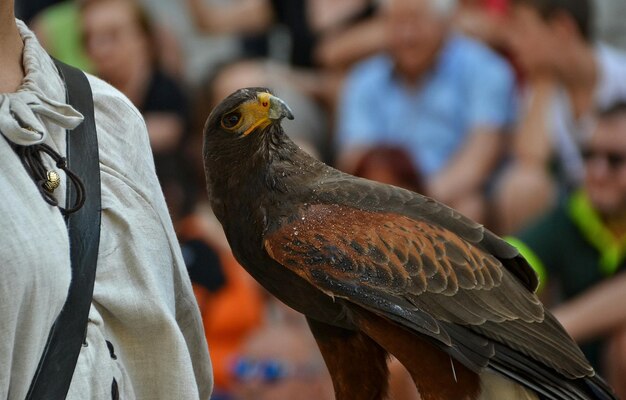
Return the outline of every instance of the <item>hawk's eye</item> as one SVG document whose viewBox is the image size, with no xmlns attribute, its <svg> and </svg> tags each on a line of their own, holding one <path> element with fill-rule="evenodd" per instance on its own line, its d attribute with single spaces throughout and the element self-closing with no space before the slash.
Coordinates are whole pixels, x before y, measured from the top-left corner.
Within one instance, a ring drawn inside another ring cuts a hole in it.
<svg viewBox="0 0 626 400">
<path fill-rule="evenodd" d="M 238 112 L 233 112 L 226 115 L 222 118 L 222 126 L 226 128 L 232 128 L 236 126 L 239 122 L 242 115 Z"/>
</svg>

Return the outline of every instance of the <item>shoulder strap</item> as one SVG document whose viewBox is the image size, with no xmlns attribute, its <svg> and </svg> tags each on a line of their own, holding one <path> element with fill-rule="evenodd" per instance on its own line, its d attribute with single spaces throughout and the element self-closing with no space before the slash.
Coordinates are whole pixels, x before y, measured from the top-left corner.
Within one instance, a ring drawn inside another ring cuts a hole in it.
<svg viewBox="0 0 626 400">
<path fill-rule="evenodd" d="M 84 122 L 67 135 L 67 160 L 68 168 L 76 173 L 81 179 L 85 187 L 85 203 L 77 212 L 68 215 L 66 221 L 69 233 L 72 275 L 67 299 L 51 330 L 41 359 L 27 395 L 28 400 L 42 399 L 61 400 L 66 398 L 80 351 L 86 335 L 87 321 L 92 299 L 99 245 L 101 201 L 99 159 L 92 92 L 87 78 L 83 72 L 75 68 L 54 60 L 60 73 L 66 84 L 67 102 L 84 116 Z M 68 183 L 67 204 L 75 204 L 76 192 Z"/>
</svg>

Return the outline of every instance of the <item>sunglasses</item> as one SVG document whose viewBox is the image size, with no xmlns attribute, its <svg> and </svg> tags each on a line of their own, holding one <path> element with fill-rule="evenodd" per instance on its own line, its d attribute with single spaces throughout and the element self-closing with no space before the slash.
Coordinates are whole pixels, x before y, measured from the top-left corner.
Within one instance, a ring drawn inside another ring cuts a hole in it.
<svg viewBox="0 0 626 400">
<path fill-rule="evenodd" d="M 616 152 L 606 151 L 600 151 L 587 148 L 582 150 L 581 154 L 584 161 L 589 162 L 600 159 L 605 160 L 610 169 L 615 170 L 620 168 L 626 164 L 626 154 Z"/>
<path fill-rule="evenodd" d="M 266 384 L 274 384 L 288 378 L 307 377 L 313 376 L 320 372 L 320 367 L 311 365 L 298 366 L 282 360 L 274 359 L 264 359 L 260 360 L 246 357 L 239 357 L 233 362 L 231 370 L 232 376 L 239 382 L 258 380 Z"/>
</svg>

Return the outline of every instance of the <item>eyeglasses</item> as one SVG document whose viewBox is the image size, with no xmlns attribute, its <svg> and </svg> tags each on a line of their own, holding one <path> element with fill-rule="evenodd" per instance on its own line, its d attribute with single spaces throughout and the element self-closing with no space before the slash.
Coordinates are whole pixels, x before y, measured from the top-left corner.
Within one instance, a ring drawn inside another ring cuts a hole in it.
<svg viewBox="0 0 626 400">
<path fill-rule="evenodd" d="M 601 159 L 605 160 L 610 169 L 615 170 L 619 169 L 626 164 L 626 154 L 616 152 L 606 151 L 600 151 L 588 148 L 582 150 L 581 154 L 584 161 L 588 163 L 594 160 Z"/>
<path fill-rule="evenodd" d="M 265 359 L 261 360 L 245 357 L 239 357 L 233 362 L 231 370 L 232 375 L 237 381 L 244 382 L 254 380 L 259 380 L 266 384 L 274 384 L 288 378 L 303 377 L 308 377 L 313 376 L 320 372 L 320 366 L 312 365 L 295 365 L 285 361 L 276 359 Z"/>
</svg>

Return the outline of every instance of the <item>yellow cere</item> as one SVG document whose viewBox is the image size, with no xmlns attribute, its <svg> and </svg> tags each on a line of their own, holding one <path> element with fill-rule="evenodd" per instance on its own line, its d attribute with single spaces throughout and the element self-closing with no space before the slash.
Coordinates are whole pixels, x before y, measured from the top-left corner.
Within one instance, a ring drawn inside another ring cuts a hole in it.
<svg viewBox="0 0 626 400">
<path fill-rule="evenodd" d="M 266 92 L 258 92 L 256 100 L 252 100 L 245 103 L 240 106 L 240 109 L 242 117 L 242 127 L 249 126 L 243 134 L 245 136 L 249 134 L 257 128 L 263 128 L 269 125 L 271 122 L 269 118 L 270 101 L 271 95 Z"/>
</svg>

